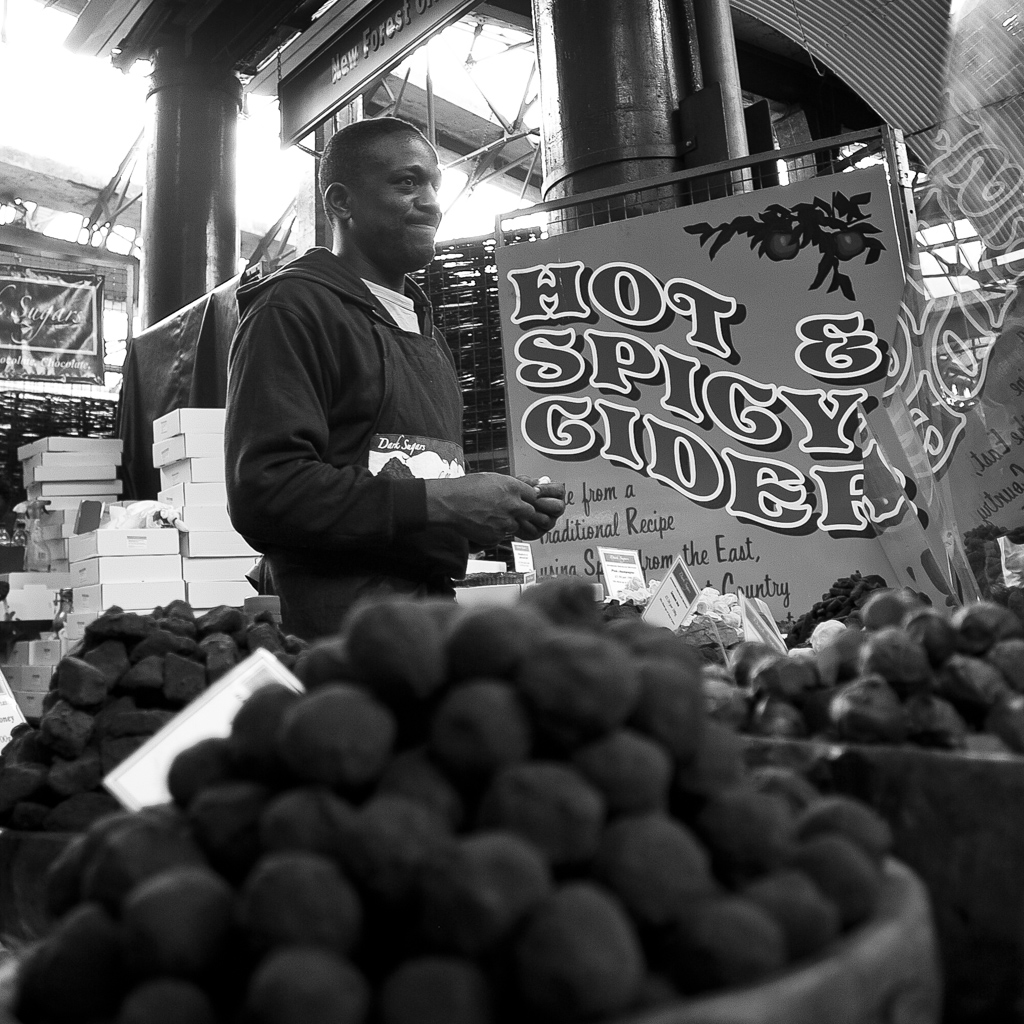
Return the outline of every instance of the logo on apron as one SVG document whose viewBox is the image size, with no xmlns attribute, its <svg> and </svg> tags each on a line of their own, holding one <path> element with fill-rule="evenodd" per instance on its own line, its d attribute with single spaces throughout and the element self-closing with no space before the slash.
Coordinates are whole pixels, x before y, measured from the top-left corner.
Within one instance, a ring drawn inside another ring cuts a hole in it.
<svg viewBox="0 0 1024 1024">
<path fill-rule="evenodd" d="M 434 438 L 405 434 L 377 434 L 371 440 L 368 455 L 368 468 L 372 474 L 395 478 L 439 479 L 465 476 L 463 448 L 459 444 Z"/>
</svg>

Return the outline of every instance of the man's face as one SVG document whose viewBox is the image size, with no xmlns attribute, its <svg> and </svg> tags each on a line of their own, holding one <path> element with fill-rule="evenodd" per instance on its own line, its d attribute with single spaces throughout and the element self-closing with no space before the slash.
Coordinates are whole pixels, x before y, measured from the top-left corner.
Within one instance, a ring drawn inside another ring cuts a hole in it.
<svg viewBox="0 0 1024 1024">
<path fill-rule="evenodd" d="M 406 274 L 422 268 L 434 257 L 434 237 L 442 215 L 437 196 L 441 177 L 434 151 L 426 142 L 411 135 L 398 135 L 381 139 L 369 148 L 367 163 L 358 179 L 348 186 L 349 240 L 369 266 L 379 271 L 383 284 L 393 287 Z"/>
</svg>

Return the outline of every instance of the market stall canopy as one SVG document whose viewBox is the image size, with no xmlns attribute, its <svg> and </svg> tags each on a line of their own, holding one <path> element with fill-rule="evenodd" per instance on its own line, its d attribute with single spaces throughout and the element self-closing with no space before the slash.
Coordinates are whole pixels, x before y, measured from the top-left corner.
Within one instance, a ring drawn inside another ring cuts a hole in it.
<svg viewBox="0 0 1024 1024">
<path fill-rule="evenodd" d="M 747 0 L 732 0 L 738 41 L 775 51 L 792 49 L 785 42 L 794 42 L 812 61 L 829 68 L 888 122 L 908 132 L 916 132 L 936 120 L 947 48 L 950 0 Z M 115 65 L 125 67 L 175 35 L 200 36 L 206 41 L 212 58 L 230 61 L 240 74 L 258 76 L 272 54 L 284 72 L 292 62 L 306 60 L 312 38 L 319 35 L 316 21 L 351 21 L 372 5 L 370 0 L 337 0 L 333 6 L 318 0 L 251 0 L 244 19 L 237 16 L 237 4 L 227 0 L 58 0 L 52 5 L 79 16 L 67 43 L 73 51 L 94 56 L 111 55 Z M 530 5 L 522 0 L 501 0 L 479 6 L 502 12 L 521 23 L 529 18 Z"/>
</svg>

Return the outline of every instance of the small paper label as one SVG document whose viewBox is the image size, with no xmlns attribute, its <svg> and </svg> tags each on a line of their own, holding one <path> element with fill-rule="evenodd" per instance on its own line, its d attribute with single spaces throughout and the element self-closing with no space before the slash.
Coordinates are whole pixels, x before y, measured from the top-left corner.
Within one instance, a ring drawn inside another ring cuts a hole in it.
<svg viewBox="0 0 1024 1024">
<path fill-rule="evenodd" d="M 639 552 L 633 549 L 618 549 L 598 547 L 598 552 L 604 575 L 604 582 L 609 598 L 621 601 L 633 596 L 646 595 L 646 580 L 641 566 Z"/>
<path fill-rule="evenodd" d="M 750 600 L 742 593 L 738 593 L 743 621 L 744 636 L 745 640 L 758 640 L 786 654 L 788 649 L 782 636 L 767 605 L 757 599 Z"/>
<path fill-rule="evenodd" d="M 642 614 L 644 620 L 654 625 L 665 626 L 674 630 L 685 624 L 691 616 L 691 611 L 700 594 L 700 589 L 695 582 L 682 556 L 677 555 L 664 579 L 659 584 Z"/>
<path fill-rule="evenodd" d="M 267 651 L 260 648 L 185 708 L 129 757 L 104 777 L 103 784 L 111 794 L 130 810 L 167 802 L 170 798 L 167 783 L 168 770 L 177 754 L 203 739 L 229 736 L 232 722 L 242 704 L 258 689 L 268 684 L 279 683 L 301 693 L 305 691 L 298 679 Z"/>
<path fill-rule="evenodd" d="M 511 541 L 513 557 L 514 571 L 524 573 L 534 572 L 535 568 L 532 551 L 532 547 L 530 543 L 521 541 Z"/>
</svg>

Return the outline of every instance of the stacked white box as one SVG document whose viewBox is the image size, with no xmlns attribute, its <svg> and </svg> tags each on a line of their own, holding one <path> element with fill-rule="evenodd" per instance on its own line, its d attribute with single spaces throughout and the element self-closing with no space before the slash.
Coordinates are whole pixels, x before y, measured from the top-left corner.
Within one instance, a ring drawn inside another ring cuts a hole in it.
<svg viewBox="0 0 1024 1024">
<path fill-rule="evenodd" d="M 41 712 L 42 697 L 50 690 L 53 673 L 62 656 L 60 643 L 57 639 L 21 641 L 14 644 L 7 661 L 0 668 L 19 708 L 26 718 L 37 718 Z"/>
<path fill-rule="evenodd" d="M 200 612 L 219 605 L 239 606 L 255 592 L 245 577 L 255 564 L 259 556 L 232 527 L 227 510 L 223 449 L 224 409 L 177 409 L 154 421 L 154 466 L 160 470 L 162 488 L 157 499 L 178 509 L 184 530 L 179 539 L 186 599 L 195 610 Z"/>
<path fill-rule="evenodd" d="M 29 500 L 46 499 L 49 513 L 45 520 L 43 539 L 49 550 L 51 567 L 64 568 L 67 562 L 66 540 L 72 534 L 77 510 L 82 500 L 118 501 L 124 485 L 118 478 L 118 469 L 122 461 L 123 442 L 118 439 L 68 437 L 47 437 L 18 448 L 17 455 L 22 464 L 23 481 Z"/>
<path fill-rule="evenodd" d="M 113 604 L 126 610 L 148 612 L 154 608 L 185 597 L 178 549 L 178 531 L 169 528 L 128 530 L 106 529 L 73 536 L 68 541 L 74 612 L 101 612 Z"/>
</svg>

